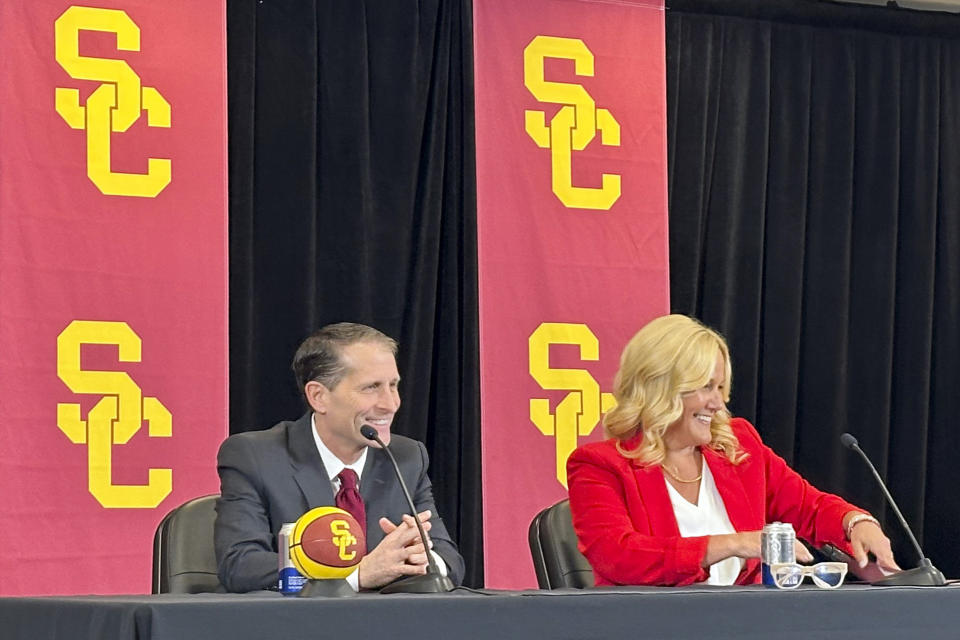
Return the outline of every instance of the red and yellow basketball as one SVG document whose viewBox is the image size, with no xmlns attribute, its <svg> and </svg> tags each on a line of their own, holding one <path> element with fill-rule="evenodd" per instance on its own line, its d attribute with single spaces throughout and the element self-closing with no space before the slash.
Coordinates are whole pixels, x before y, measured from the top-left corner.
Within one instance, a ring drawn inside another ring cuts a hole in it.
<svg viewBox="0 0 960 640">
<path fill-rule="evenodd" d="M 364 533 L 355 518 L 346 511 L 335 507 L 326 506 L 314 508 L 300 517 L 295 524 L 290 546 L 291 560 L 300 573 L 309 578 L 316 579 L 330 579 L 343 578 L 349 575 L 365 554 L 366 544 Z"/>
</svg>

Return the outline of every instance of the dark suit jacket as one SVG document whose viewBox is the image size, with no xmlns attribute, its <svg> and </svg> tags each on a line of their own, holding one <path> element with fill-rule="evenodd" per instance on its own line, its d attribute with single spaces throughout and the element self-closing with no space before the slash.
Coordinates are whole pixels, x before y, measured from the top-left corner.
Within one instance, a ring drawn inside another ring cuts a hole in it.
<svg viewBox="0 0 960 640">
<path fill-rule="evenodd" d="M 707 552 L 708 536 L 681 537 L 660 466 L 646 466 L 619 453 L 613 439 L 581 445 L 570 457 L 567 463 L 571 511 L 580 549 L 592 565 L 597 585 L 626 584 L 649 585 L 685 585 L 706 580 L 710 572 L 699 565 Z M 819 547 L 828 542 L 851 554 L 842 525 L 842 518 L 849 511 L 859 509 L 834 495 L 819 491 L 788 466 L 785 461 L 764 444 L 751 424 L 744 419 L 734 418 L 730 424 L 742 448 L 750 456 L 736 466 L 720 452 L 702 446 L 703 461 L 709 466 L 733 527 L 738 532 L 761 530 L 766 523 L 780 521 L 792 523 L 799 537 Z M 736 583 L 745 584 L 760 582 L 759 560 L 754 558 L 747 561 Z M 628 450 L 640 444 L 638 437 L 623 443 Z"/>
<path fill-rule="evenodd" d="M 218 501 L 214 536 L 220 583 L 231 593 L 275 588 L 278 580 L 277 534 L 284 523 L 293 522 L 312 507 L 335 505 L 332 486 L 311 433 L 311 412 L 294 422 L 284 421 L 268 430 L 238 434 L 230 437 L 222 444 L 218 456 L 218 471 L 221 481 L 221 496 Z M 445 560 L 451 580 L 460 585 L 464 571 L 464 562 L 437 512 L 427 471 L 429 458 L 422 443 L 394 434 L 390 444 L 418 511 L 428 509 L 433 512 L 430 535 L 436 552 Z M 367 547 L 371 550 L 385 537 L 377 521 L 383 516 L 397 524 L 409 510 L 388 456 L 377 447 L 368 451 L 359 487 L 366 506 Z"/>
</svg>

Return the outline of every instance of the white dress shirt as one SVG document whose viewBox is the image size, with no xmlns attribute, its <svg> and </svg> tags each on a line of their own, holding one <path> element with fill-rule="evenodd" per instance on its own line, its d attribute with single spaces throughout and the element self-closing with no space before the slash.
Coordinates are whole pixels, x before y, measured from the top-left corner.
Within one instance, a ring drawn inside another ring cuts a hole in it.
<svg viewBox="0 0 960 640">
<path fill-rule="evenodd" d="M 689 502 L 664 478 L 677 521 L 681 537 L 691 537 L 735 533 L 722 499 L 718 491 L 708 464 L 704 460 L 702 466 L 702 478 L 700 483 L 698 499 L 696 505 Z M 705 584 L 720 585 L 733 585 L 743 567 L 743 559 L 736 557 L 730 557 L 709 566 L 710 576 Z"/>
</svg>

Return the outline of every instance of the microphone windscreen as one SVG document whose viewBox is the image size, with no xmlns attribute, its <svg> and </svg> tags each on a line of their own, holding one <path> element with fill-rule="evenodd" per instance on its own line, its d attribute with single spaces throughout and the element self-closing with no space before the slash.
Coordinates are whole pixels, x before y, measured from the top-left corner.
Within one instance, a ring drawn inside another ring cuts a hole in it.
<svg viewBox="0 0 960 640">
<path fill-rule="evenodd" d="M 360 432 L 362 436 L 369 440 L 377 440 L 377 433 L 375 429 L 369 425 L 365 424 L 360 427 Z"/>
<path fill-rule="evenodd" d="M 858 446 L 858 442 L 855 437 L 848 433 L 843 433 L 840 438 L 841 444 L 846 448 L 850 449 L 854 449 Z"/>
</svg>

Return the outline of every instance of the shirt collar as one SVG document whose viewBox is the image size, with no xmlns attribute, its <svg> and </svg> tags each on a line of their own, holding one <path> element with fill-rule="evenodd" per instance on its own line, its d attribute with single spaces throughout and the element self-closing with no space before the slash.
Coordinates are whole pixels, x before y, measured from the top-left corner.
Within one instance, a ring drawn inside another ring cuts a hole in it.
<svg viewBox="0 0 960 640">
<path fill-rule="evenodd" d="M 331 481 L 334 481 L 344 468 L 352 469 L 358 475 L 358 482 L 362 474 L 363 469 L 369 448 L 365 447 L 357 461 L 349 465 L 344 464 L 322 441 L 316 428 L 315 417 L 311 413 L 311 432 L 324 466 Z"/>
</svg>

